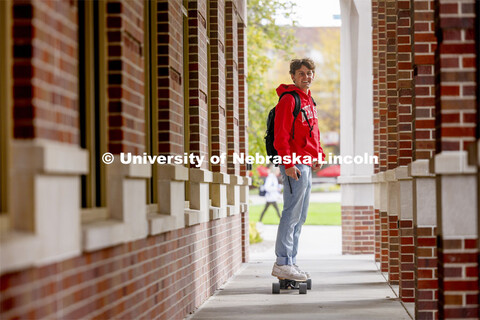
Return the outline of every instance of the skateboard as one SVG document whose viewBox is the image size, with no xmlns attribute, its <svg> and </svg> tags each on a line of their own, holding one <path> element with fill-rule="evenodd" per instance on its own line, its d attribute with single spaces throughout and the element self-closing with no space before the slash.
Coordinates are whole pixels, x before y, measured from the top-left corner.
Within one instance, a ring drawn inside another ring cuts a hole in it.
<svg viewBox="0 0 480 320">
<path fill-rule="evenodd" d="M 312 280 L 310 279 L 305 280 L 307 281 L 297 281 L 288 279 L 284 279 L 278 278 L 279 281 L 275 283 L 272 283 L 272 294 L 279 294 L 281 289 L 285 290 L 290 289 L 295 290 L 299 290 L 299 294 L 306 294 L 307 290 L 311 290 L 312 284 Z"/>
</svg>

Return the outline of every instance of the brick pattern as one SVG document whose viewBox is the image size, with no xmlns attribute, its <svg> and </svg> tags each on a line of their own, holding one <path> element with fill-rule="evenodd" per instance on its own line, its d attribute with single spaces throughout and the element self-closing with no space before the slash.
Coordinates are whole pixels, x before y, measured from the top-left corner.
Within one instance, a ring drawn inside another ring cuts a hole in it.
<svg viewBox="0 0 480 320">
<path fill-rule="evenodd" d="M 211 79 L 210 99 L 211 103 L 210 115 L 211 119 L 211 155 L 219 156 L 223 153 L 227 154 L 226 125 L 226 98 L 225 94 L 226 90 L 225 45 L 225 0 L 210 0 L 210 12 L 209 16 L 210 22 L 210 35 L 211 69 L 210 73 Z M 220 172 L 227 173 L 227 168 L 226 163 L 216 165 L 212 164 L 210 169 L 214 172 Z"/>
<path fill-rule="evenodd" d="M 436 9 L 437 22 L 436 31 L 438 38 L 438 45 L 436 55 L 436 98 L 437 116 L 436 131 L 437 141 L 436 149 L 437 153 L 444 151 L 453 150 L 457 151 L 466 150 L 468 145 L 475 140 L 476 130 L 476 80 L 475 65 L 476 61 L 475 32 L 475 0 L 461 2 L 450 0 L 439 0 Z"/>
<path fill-rule="evenodd" d="M 241 215 L 229 217 L 174 231 L 91 253 L 87 253 L 72 259 L 42 267 L 2 275 L 0 279 L 0 303 L 2 311 L 2 319 L 20 318 L 97 319 L 182 319 L 201 304 L 242 265 L 242 238 Z"/>
<path fill-rule="evenodd" d="M 248 263 L 249 261 L 249 211 L 248 211 L 241 213 L 242 236 L 242 262 L 244 263 Z"/>
<path fill-rule="evenodd" d="M 13 135 L 15 139 L 32 139 L 37 138 L 77 145 L 80 141 L 78 105 L 78 40 L 78 14 L 76 5 L 71 1 L 28 1 L 13 1 L 13 88 Z"/>
<path fill-rule="evenodd" d="M 388 215 L 388 249 L 389 250 L 388 255 L 389 260 L 388 267 L 388 277 L 390 284 L 399 284 L 399 237 L 398 220 L 398 216 L 394 215 Z"/>
<path fill-rule="evenodd" d="M 394 169 L 397 165 L 398 158 L 397 153 L 398 148 L 397 117 L 398 110 L 397 73 L 397 25 L 396 4 L 396 0 L 386 0 L 386 39 L 387 43 L 386 62 L 386 71 L 387 97 L 386 96 L 387 109 L 387 169 Z"/>
<path fill-rule="evenodd" d="M 414 43 L 413 49 L 415 69 L 416 74 L 414 78 L 415 85 L 414 108 L 415 109 L 413 122 L 415 139 L 413 145 L 413 152 L 414 159 L 428 159 L 433 157 L 435 149 L 435 78 L 434 74 L 435 66 L 435 52 L 437 45 L 437 40 L 435 35 L 434 4 L 433 0 L 413 1 L 414 13 Z"/>
<path fill-rule="evenodd" d="M 227 131 L 227 148 L 228 152 L 227 163 L 227 173 L 232 174 L 239 175 L 239 164 L 235 164 L 233 160 L 233 153 L 239 153 L 239 142 L 237 138 L 239 135 L 239 93 L 238 89 L 239 85 L 238 64 L 238 21 L 236 1 L 226 0 L 225 4 L 226 38 L 226 83 Z"/>
<path fill-rule="evenodd" d="M 397 37 L 396 49 L 397 53 L 397 95 L 398 99 L 397 116 L 397 139 L 398 143 L 397 154 L 397 165 L 400 166 L 408 165 L 412 160 L 412 154 L 413 134 L 412 121 L 413 117 L 412 113 L 413 105 L 413 69 L 412 34 L 411 4 L 410 0 L 398 0 L 396 9 L 397 23 L 396 33 Z"/>
<path fill-rule="evenodd" d="M 379 38 L 378 15 L 379 14 L 378 1 L 372 0 L 372 8 L 371 6 L 372 14 L 372 55 L 373 81 L 372 85 L 373 89 L 373 107 L 374 149 L 374 155 L 380 158 L 380 126 L 379 103 Z M 374 167 L 374 172 L 378 173 L 380 169 L 380 164 L 375 162 Z"/>
<path fill-rule="evenodd" d="M 383 211 L 380 211 L 381 234 L 381 252 L 380 250 L 381 255 L 380 259 L 381 267 L 381 272 L 388 273 L 389 269 L 389 232 L 388 213 Z"/>
<path fill-rule="evenodd" d="M 99 5 L 106 5 L 107 77 L 108 115 L 108 150 L 113 153 L 128 152 L 139 154 L 145 151 L 145 139 L 144 68 L 143 46 L 144 38 L 144 22 L 143 18 L 144 2 L 140 0 L 130 1 L 110 0 L 106 2 L 100 2 Z"/>
<path fill-rule="evenodd" d="M 209 115 L 208 104 L 208 80 L 207 29 L 207 4 L 206 0 L 200 0 L 198 1 L 188 1 L 188 43 L 189 61 L 188 65 L 189 79 L 189 84 L 188 88 L 189 92 L 189 152 L 198 156 L 203 156 L 209 160 L 209 123 L 208 119 Z M 205 169 L 209 169 L 209 163 L 204 161 L 201 168 Z"/>
<path fill-rule="evenodd" d="M 375 209 L 375 261 L 380 263 L 381 259 L 381 230 L 380 215 L 380 211 L 379 209 Z"/>
<path fill-rule="evenodd" d="M 432 226 L 414 226 L 415 260 L 415 319 L 438 319 L 438 283 L 437 266 L 438 262 L 437 253 L 436 227 Z"/>
<path fill-rule="evenodd" d="M 413 220 L 400 219 L 399 222 L 400 257 L 399 256 L 400 266 L 400 273 L 399 277 L 400 281 L 399 292 L 400 297 L 403 302 L 415 302 L 415 291 L 414 268 L 414 255 L 415 251 L 414 240 Z"/>
<path fill-rule="evenodd" d="M 387 171 L 387 92 L 387 85 L 386 80 L 387 70 L 386 57 L 387 48 L 386 27 L 386 0 L 378 0 L 378 54 L 379 58 L 378 81 L 379 92 L 378 90 L 379 99 L 379 141 L 378 139 L 379 147 L 379 171 Z"/>
<path fill-rule="evenodd" d="M 247 64 L 246 47 L 247 43 L 246 32 L 246 26 L 244 22 L 240 21 L 237 26 L 238 34 L 238 69 L 239 111 L 239 152 L 241 153 L 248 154 L 248 134 L 247 130 L 248 124 L 248 114 L 247 83 Z M 240 175 L 245 176 L 247 175 L 247 164 L 240 164 L 239 168 L 240 170 Z"/>
<path fill-rule="evenodd" d="M 157 60 L 158 64 L 157 69 L 158 88 L 157 92 L 158 112 L 158 149 L 160 154 L 183 154 L 185 149 L 184 146 L 184 101 L 183 86 L 185 80 L 183 74 L 183 46 L 186 44 L 183 38 L 183 25 L 182 0 L 158 0 L 157 3 Z"/>
<path fill-rule="evenodd" d="M 479 312 L 479 268 L 477 238 L 442 239 L 440 235 L 438 238 L 438 253 L 439 265 L 438 269 L 439 289 L 439 319 L 478 319 L 480 315 Z"/>
<path fill-rule="evenodd" d="M 342 254 L 373 254 L 375 245 L 375 219 L 373 206 L 341 206 L 342 218 Z"/>
</svg>

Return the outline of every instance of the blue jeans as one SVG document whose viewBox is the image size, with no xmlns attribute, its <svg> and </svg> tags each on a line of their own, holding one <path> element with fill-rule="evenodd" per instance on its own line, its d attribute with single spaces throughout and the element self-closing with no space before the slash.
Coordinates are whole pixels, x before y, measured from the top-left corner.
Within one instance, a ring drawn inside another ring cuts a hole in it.
<svg viewBox="0 0 480 320">
<path fill-rule="evenodd" d="M 280 169 L 283 179 L 284 187 L 283 194 L 284 206 L 277 233 L 275 252 L 277 257 L 275 262 L 279 265 L 291 265 L 296 264 L 296 258 L 298 247 L 298 242 L 302 226 L 306 219 L 309 205 L 309 201 L 312 181 L 312 170 L 310 166 L 301 164 L 294 165 L 300 170 L 301 176 L 297 181 L 285 174 L 285 167 L 281 164 Z"/>
</svg>

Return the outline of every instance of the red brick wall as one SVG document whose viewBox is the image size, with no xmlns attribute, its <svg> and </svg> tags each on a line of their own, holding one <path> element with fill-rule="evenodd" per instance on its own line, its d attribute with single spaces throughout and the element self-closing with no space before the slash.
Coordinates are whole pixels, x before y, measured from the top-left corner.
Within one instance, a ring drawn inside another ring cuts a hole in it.
<svg viewBox="0 0 480 320">
<path fill-rule="evenodd" d="M 158 106 L 158 147 L 159 153 L 168 154 L 184 154 L 184 101 L 183 86 L 185 80 L 183 76 L 183 25 L 182 0 L 159 0 L 157 3 L 157 31 L 158 47 L 157 51 L 158 71 L 158 88 L 157 92 Z"/>
<path fill-rule="evenodd" d="M 238 76 L 239 104 L 239 152 L 241 153 L 248 154 L 248 135 L 247 131 L 248 123 L 248 114 L 247 83 L 247 64 L 246 47 L 247 43 L 246 34 L 246 26 L 243 22 L 239 22 L 237 27 L 238 33 Z M 240 175 L 245 176 L 247 175 L 247 168 L 246 164 L 240 164 Z"/>
<path fill-rule="evenodd" d="M 438 0 L 436 8 L 436 14 L 437 18 L 436 31 L 439 36 L 436 57 L 436 75 L 437 139 L 437 152 L 452 150 L 466 150 L 467 145 L 475 141 L 476 131 L 476 100 L 475 65 L 476 61 L 475 46 L 475 0 L 459 2 L 450 0 Z"/>
<path fill-rule="evenodd" d="M 399 222 L 400 257 L 399 255 L 400 273 L 399 277 L 400 281 L 399 294 L 403 302 L 414 302 L 415 298 L 414 259 L 415 248 L 414 243 L 414 237 L 413 220 L 400 219 Z"/>
<path fill-rule="evenodd" d="M 397 165 L 398 157 L 397 153 L 398 147 L 397 112 L 398 114 L 397 69 L 397 25 L 396 4 L 396 0 L 386 0 L 386 54 L 386 87 L 387 121 L 386 125 L 387 133 L 387 169 L 394 169 Z"/>
<path fill-rule="evenodd" d="M 386 73 L 386 54 L 387 50 L 386 27 L 386 0 L 378 0 L 378 43 L 379 65 L 378 75 L 379 89 L 378 93 L 379 107 L 379 138 L 378 142 L 379 146 L 379 157 L 380 171 L 387 171 L 387 96 Z"/>
<path fill-rule="evenodd" d="M 380 211 L 379 209 L 375 209 L 375 261 L 380 263 L 381 259 L 381 230 L 380 215 Z"/>
<path fill-rule="evenodd" d="M 230 217 L 221 219 L 118 246 L 82 255 L 72 259 L 42 267 L 2 275 L 0 279 L 0 304 L 3 318 L 53 318 L 76 319 L 96 318 L 107 319 L 111 318 L 136 319 L 181 319 L 191 312 L 202 303 L 239 268 L 242 262 L 242 238 L 241 215 L 235 215 Z"/>
<path fill-rule="evenodd" d="M 239 85 L 238 66 L 238 22 L 236 1 L 226 0 L 225 4 L 226 38 L 226 88 L 227 124 L 227 145 L 228 155 L 227 159 L 228 163 L 227 165 L 229 174 L 239 174 L 239 165 L 233 162 L 233 153 L 239 153 L 239 142 L 237 138 L 239 135 L 239 102 L 238 89 Z"/>
<path fill-rule="evenodd" d="M 227 154 L 226 125 L 226 71 L 225 66 L 226 62 L 225 57 L 225 0 L 211 1 L 210 3 L 210 31 L 211 65 L 211 155 L 219 156 L 223 153 Z M 227 164 L 211 165 L 211 171 L 227 173 Z"/>
<path fill-rule="evenodd" d="M 437 40 L 435 34 L 434 11 L 434 0 L 428 0 L 424 1 L 413 1 L 414 15 L 414 43 L 413 50 L 416 76 L 414 78 L 415 84 L 414 109 L 415 109 L 413 122 L 415 139 L 413 145 L 413 153 L 414 159 L 427 159 L 432 158 L 435 150 L 435 83 L 434 70 L 435 52 L 437 45 Z"/>
<path fill-rule="evenodd" d="M 442 319 L 478 319 L 480 315 L 479 310 L 479 268 L 477 238 L 443 239 L 439 237 L 439 246 L 438 250 L 439 266 L 439 317 Z"/>
<path fill-rule="evenodd" d="M 189 75 L 189 152 L 209 159 L 209 148 L 208 93 L 208 78 L 207 31 L 207 4 L 206 0 L 188 1 L 188 19 L 189 65 L 188 64 Z M 202 168 L 209 169 L 209 163 L 206 161 L 202 164 Z"/>
<path fill-rule="evenodd" d="M 144 72 L 143 44 L 144 40 L 144 21 L 143 16 L 144 12 L 144 2 L 140 0 L 130 1 L 111 0 L 99 3 L 106 5 L 107 47 L 107 71 L 108 119 L 108 150 L 113 153 L 128 152 L 141 155 L 145 150 L 145 141 Z"/>
<path fill-rule="evenodd" d="M 397 154 L 397 166 L 408 165 L 412 160 L 412 146 L 413 142 L 412 123 L 413 115 L 412 117 L 413 81 L 413 60 L 412 45 L 413 41 L 412 36 L 412 25 L 410 0 L 397 0 L 397 27 L 396 31 L 397 37 L 396 49 L 397 53 L 397 95 L 398 99 L 397 116 L 397 139 L 398 143 Z"/>
<path fill-rule="evenodd" d="M 38 138 L 72 144 L 79 144 L 78 85 L 78 50 L 77 31 L 78 23 L 77 6 L 71 1 L 23 1 L 13 1 L 13 83 L 14 87 L 13 92 L 14 105 L 13 114 L 13 134 L 15 139 L 29 139 Z"/>
<path fill-rule="evenodd" d="M 398 215 L 389 215 L 388 218 L 388 248 L 389 252 L 388 273 L 389 282 L 392 284 L 399 284 L 399 238 L 398 219 Z"/>
<path fill-rule="evenodd" d="M 378 23 L 379 15 L 379 4 L 377 0 L 372 0 L 372 53 L 373 59 L 372 63 L 373 73 L 373 81 L 372 85 L 373 89 L 373 119 L 374 133 L 373 131 L 374 139 L 374 155 L 380 158 L 380 125 L 379 102 L 379 21 Z M 378 173 L 380 168 L 380 164 L 375 162 L 374 167 L 374 172 Z"/>
<path fill-rule="evenodd" d="M 373 206 L 342 206 L 341 210 L 342 212 L 342 254 L 374 254 L 375 238 L 375 230 L 374 211 Z"/>
<path fill-rule="evenodd" d="M 381 234 L 381 271 L 384 272 L 388 272 L 389 270 L 389 231 L 388 216 L 387 212 L 381 211 L 380 212 Z"/>
<path fill-rule="evenodd" d="M 436 227 L 414 226 L 415 256 L 415 272 L 416 276 L 415 281 L 415 319 L 438 319 L 438 280 L 437 267 L 438 263 L 437 254 L 437 250 Z"/>
</svg>

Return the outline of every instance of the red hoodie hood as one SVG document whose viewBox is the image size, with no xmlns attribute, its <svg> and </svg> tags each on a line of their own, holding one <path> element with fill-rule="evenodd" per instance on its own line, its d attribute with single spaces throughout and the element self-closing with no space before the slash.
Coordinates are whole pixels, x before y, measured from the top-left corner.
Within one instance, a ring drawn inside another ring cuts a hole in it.
<svg viewBox="0 0 480 320">
<path fill-rule="evenodd" d="M 307 94 L 302 90 L 298 88 L 295 84 L 281 84 L 276 90 L 277 94 L 279 97 L 285 92 L 294 91 L 298 92 L 303 99 L 308 99 L 311 97 L 311 93 L 309 89 L 308 94 Z M 303 98 L 302 96 L 303 94 Z"/>
</svg>

